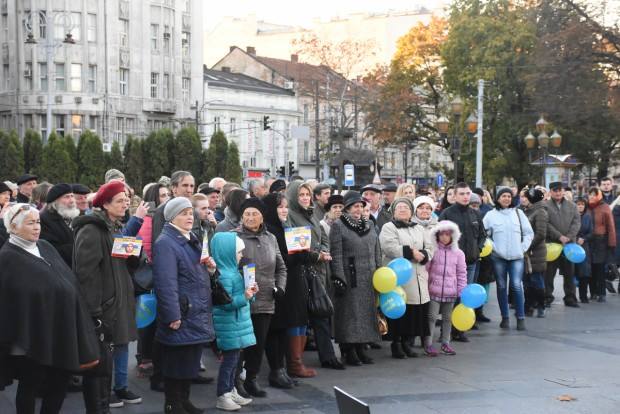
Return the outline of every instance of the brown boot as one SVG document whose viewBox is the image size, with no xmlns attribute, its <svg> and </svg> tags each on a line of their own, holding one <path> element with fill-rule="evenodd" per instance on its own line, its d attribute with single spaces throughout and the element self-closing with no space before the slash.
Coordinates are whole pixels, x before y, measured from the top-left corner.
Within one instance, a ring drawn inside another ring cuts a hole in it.
<svg viewBox="0 0 620 414">
<path fill-rule="evenodd" d="M 303 351 L 305 347 L 306 340 L 306 336 L 294 336 L 289 338 L 289 342 L 290 358 L 288 362 L 288 372 L 291 376 L 303 378 L 308 378 L 316 376 L 316 371 L 313 369 L 305 367 L 302 360 Z"/>
</svg>

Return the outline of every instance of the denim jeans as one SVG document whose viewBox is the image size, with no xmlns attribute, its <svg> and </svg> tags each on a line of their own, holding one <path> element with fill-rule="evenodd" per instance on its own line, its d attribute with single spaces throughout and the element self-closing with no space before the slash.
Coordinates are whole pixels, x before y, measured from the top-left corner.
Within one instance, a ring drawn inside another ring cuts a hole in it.
<svg viewBox="0 0 620 414">
<path fill-rule="evenodd" d="M 123 345 L 114 345 L 113 348 L 114 379 L 114 390 L 120 390 L 128 387 L 128 360 L 129 356 L 128 349 L 128 343 Z"/>
<path fill-rule="evenodd" d="M 475 261 L 477 262 L 467 265 L 466 270 L 467 268 L 467 285 L 472 284 L 477 282 L 477 277 L 479 273 L 479 261 Z"/>
<path fill-rule="evenodd" d="M 217 384 L 217 395 L 218 397 L 229 392 L 231 392 L 234 387 L 236 370 L 240 356 L 240 350 L 238 349 L 233 350 L 223 351 L 223 359 L 220 365 Z"/>
<path fill-rule="evenodd" d="M 502 317 L 505 318 L 509 317 L 509 309 L 507 283 L 509 277 L 511 290 L 514 295 L 516 314 L 518 319 L 524 319 L 524 298 L 522 281 L 524 270 L 524 259 L 507 260 L 494 256 L 492 259 L 496 277 L 498 302 Z"/>
</svg>

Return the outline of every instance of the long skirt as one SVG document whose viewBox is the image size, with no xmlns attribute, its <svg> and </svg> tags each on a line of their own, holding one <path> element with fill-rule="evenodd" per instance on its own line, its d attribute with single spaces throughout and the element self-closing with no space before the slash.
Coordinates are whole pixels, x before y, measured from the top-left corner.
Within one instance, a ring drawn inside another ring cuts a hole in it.
<svg viewBox="0 0 620 414">
<path fill-rule="evenodd" d="M 192 379 L 198 376 L 203 348 L 204 344 L 172 346 L 161 344 L 162 360 L 162 373 L 165 378 L 178 379 Z"/>
<path fill-rule="evenodd" d="M 388 319 L 388 331 L 392 340 L 395 341 L 414 338 L 418 336 L 422 338 L 426 337 L 430 335 L 429 318 L 429 306 L 430 302 L 419 305 L 413 305 L 407 304 L 405 313 L 400 319 Z"/>
</svg>

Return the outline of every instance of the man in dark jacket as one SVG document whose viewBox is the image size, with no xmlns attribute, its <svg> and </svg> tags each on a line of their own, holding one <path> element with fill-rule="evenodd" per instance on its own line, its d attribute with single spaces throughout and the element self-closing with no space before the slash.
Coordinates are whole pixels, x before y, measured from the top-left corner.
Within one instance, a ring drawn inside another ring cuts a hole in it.
<svg viewBox="0 0 620 414">
<path fill-rule="evenodd" d="M 547 231 L 547 241 L 551 243 L 560 243 L 564 245 L 575 241 L 581 225 L 580 215 L 575 204 L 564 197 L 564 189 L 561 182 L 552 182 L 550 186 L 551 199 L 547 200 L 545 204 L 549 217 L 549 221 Z M 562 255 L 557 260 L 548 263 L 545 278 L 546 304 L 549 305 L 553 302 L 554 279 L 558 268 L 564 279 L 564 302 L 567 307 L 579 307 L 576 296 L 576 287 L 573 279 L 574 269 L 574 265 Z"/>
<path fill-rule="evenodd" d="M 600 180 L 599 186 L 603 194 L 603 200 L 606 204 L 611 205 L 615 199 L 613 191 L 613 179 L 609 177 L 605 177 Z"/>
<path fill-rule="evenodd" d="M 455 203 L 442 211 L 438 221 L 449 220 L 457 224 L 461 232 L 461 236 L 459 240 L 459 247 L 465 254 L 467 269 L 467 284 L 476 283 L 479 266 L 479 262 L 480 252 L 484 245 L 486 238 L 483 222 L 479 212 L 469 207 L 470 200 L 472 192 L 468 184 L 461 182 L 456 185 L 454 190 L 455 198 Z M 453 336 L 454 340 L 465 342 L 469 341 L 463 332 L 453 330 Z"/>
<path fill-rule="evenodd" d="M 373 184 L 369 184 L 361 188 L 362 196 L 370 205 L 370 219 L 374 222 L 377 233 L 380 233 L 381 229 L 384 225 L 392 220 L 392 216 L 389 212 L 383 205 L 383 191 L 380 186 Z"/>
<path fill-rule="evenodd" d="M 70 268 L 72 266 L 73 246 L 74 240 L 73 231 L 71 227 L 71 221 L 76 217 L 80 215 L 80 210 L 77 208 L 73 193 L 72 186 L 64 183 L 54 185 L 49 191 L 46 200 L 47 206 L 40 216 L 41 224 L 41 233 L 40 238 L 46 240 L 55 248 Z"/>
<path fill-rule="evenodd" d="M 32 195 L 32 191 L 37 184 L 38 177 L 34 175 L 29 174 L 25 174 L 18 178 L 17 183 L 19 190 L 16 199 L 17 203 L 30 203 L 30 199 Z"/>
</svg>

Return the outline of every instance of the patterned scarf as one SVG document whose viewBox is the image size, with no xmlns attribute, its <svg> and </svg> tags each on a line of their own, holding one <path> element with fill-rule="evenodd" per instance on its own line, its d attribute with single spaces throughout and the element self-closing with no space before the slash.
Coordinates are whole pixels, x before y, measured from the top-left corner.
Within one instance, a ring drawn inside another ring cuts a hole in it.
<svg viewBox="0 0 620 414">
<path fill-rule="evenodd" d="M 359 235 L 362 236 L 366 234 L 370 231 L 370 227 L 367 222 L 363 217 L 359 220 L 356 220 L 348 214 L 342 214 L 341 219 L 345 226 L 354 231 Z"/>
</svg>

